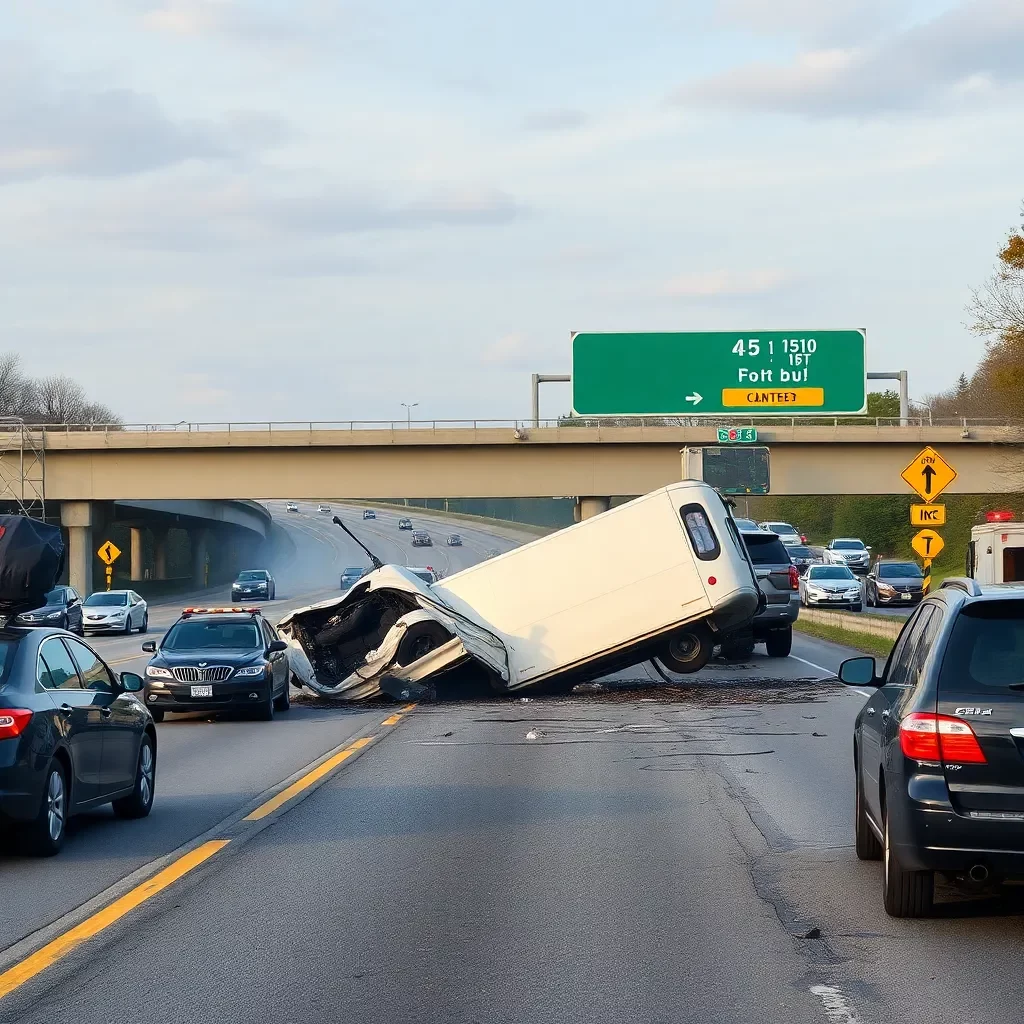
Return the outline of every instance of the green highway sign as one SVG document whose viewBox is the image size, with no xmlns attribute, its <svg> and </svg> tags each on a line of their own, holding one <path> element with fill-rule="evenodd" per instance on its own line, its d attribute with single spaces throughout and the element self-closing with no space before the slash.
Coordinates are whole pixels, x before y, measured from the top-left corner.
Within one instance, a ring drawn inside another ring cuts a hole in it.
<svg viewBox="0 0 1024 1024">
<path fill-rule="evenodd" d="M 583 416 L 660 416 L 737 414 L 756 415 L 855 415 L 866 409 L 866 332 L 859 330 L 626 333 L 574 332 L 572 338 L 573 413 Z"/>
<path fill-rule="evenodd" d="M 719 427 L 717 430 L 717 441 L 722 444 L 739 443 L 755 443 L 757 440 L 757 432 L 756 428 L 750 427 Z"/>
</svg>

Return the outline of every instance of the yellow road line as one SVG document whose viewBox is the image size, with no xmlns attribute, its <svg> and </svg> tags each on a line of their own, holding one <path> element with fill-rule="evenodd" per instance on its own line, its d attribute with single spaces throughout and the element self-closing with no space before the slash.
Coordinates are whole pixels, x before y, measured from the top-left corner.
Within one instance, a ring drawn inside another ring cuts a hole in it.
<svg viewBox="0 0 1024 1024">
<path fill-rule="evenodd" d="M 310 771 L 250 813 L 242 820 L 249 821 L 257 821 L 269 815 L 330 772 L 363 747 L 372 742 L 375 736 L 359 738 L 349 746 Z"/>
<path fill-rule="evenodd" d="M 396 713 L 383 721 L 381 724 L 384 726 L 394 726 L 400 721 L 402 717 L 402 713 Z"/>
<path fill-rule="evenodd" d="M 0 998 L 6 996 L 62 958 L 82 943 L 100 933 L 131 911 L 208 859 L 228 844 L 230 840 L 213 840 L 205 843 L 178 859 L 152 877 L 49 943 L 42 948 L 0 975 Z"/>
<path fill-rule="evenodd" d="M 401 709 L 403 713 L 408 712 L 415 708 L 417 706 L 414 702 L 405 706 Z"/>
</svg>

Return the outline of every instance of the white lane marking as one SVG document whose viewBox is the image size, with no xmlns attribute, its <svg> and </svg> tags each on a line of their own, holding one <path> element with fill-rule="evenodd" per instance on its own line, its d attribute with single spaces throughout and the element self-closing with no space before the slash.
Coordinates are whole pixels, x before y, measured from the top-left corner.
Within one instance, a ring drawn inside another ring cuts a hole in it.
<svg viewBox="0 0 1024 1024">
<path fill-rule="evenodd" d="M 791 654 L 790 657 L 822 672 L 831 677 L 836 677 L 836 672 L 811 662 L 807 660 Z"/>
<path fill-rule="evenodd" d="M 848 1000 L 838 988 L 825 985 L 817 985 L 810 988 L 811 993 L 817 996 L 822 1001 L 829 1024 L 861 1024 L 861 1019 L 857 1014 Z"/>
</svg>

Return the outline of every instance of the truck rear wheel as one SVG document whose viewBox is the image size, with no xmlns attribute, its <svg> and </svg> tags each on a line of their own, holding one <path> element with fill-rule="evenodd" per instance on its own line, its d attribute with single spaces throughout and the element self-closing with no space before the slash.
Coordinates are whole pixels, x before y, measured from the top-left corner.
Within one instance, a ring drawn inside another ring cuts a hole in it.
<svg viewBox="0 0 1024 1024">
<path fill-rule="evenodd" d="M 675 672 L 685 674 L 696 672 L 707 664 L 713 651 L 714 644 L 709 630 L 704 625 L 695 625 L 684 629 L 672 635 L 660 652 L 658 656 L 665 666 Z"/>
</svg>

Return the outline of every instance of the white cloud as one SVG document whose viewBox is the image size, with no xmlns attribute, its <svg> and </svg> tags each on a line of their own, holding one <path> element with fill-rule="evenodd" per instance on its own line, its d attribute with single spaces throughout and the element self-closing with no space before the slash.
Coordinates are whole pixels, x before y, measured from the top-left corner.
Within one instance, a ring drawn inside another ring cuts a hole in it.
<svg viewBox="0 0 1024 1024">
<path fill-rule="evenodd" d="M 587 120 L 586 114 L 580 110 L 565 108 L 534 112 L 523 118 L 523 126 L 527 131 L 546 132 L 561 132 L 572 131 L 583 126 Z"/>
<path fill-rule="evenodd" d="M 874 35 L 883 26 L 895 24 L 912 8 L 912 0 L 717 0 L 717 19 L 727 25 L 765 35 L 793 35 L 818 41 L 849 41 Z"/>
<path fill-rule="evenodd" d="M 481 362 L 488 365 L 509 367 L 518 366 L 529 360 L 532 354 L 531 348 L 525 336 L 519 333 L 509 333 L 499 338 L 486 347 L 482 352 L 480 358 Z"/>
<path fill-rule="evenodd" d="M 224 405 L 232 398 L 232 392 L 212 381 L 210 375 L 204 373 L 180 374 L 177 379 L 170 382 L 170 392 L 176 395 L 179 402 L 183 405 L 195 407 L 207 407 Z"/>
<path fill-rule="evenodd" d="M 1007 88 L 1024 83 L 1024 4 L 1017 0 L 967 0 L 925 23 L 918 23 L 889 34 L 881 40 L 861 45 L 812 49 L 785 63 L 754 62 L 684 85 L 674 97 L 684 107 L 801 114 L 812 117 L 862 116 L 909 111 L 938 111 L 954 108 L 959 101 L 991 99 Z"/>
<path fill-rule="evenodd" d="M 679 275 L 665 284 L 661 291 L 662 295 L 673 298 L 712 299 L 749 297 L 773 293 L 793 281 L 792 276 L 785 271 L 777 269 L 761 269 L 748 271 L 735 271 L 727 270 L 692 272 Z"/>
</svg>

